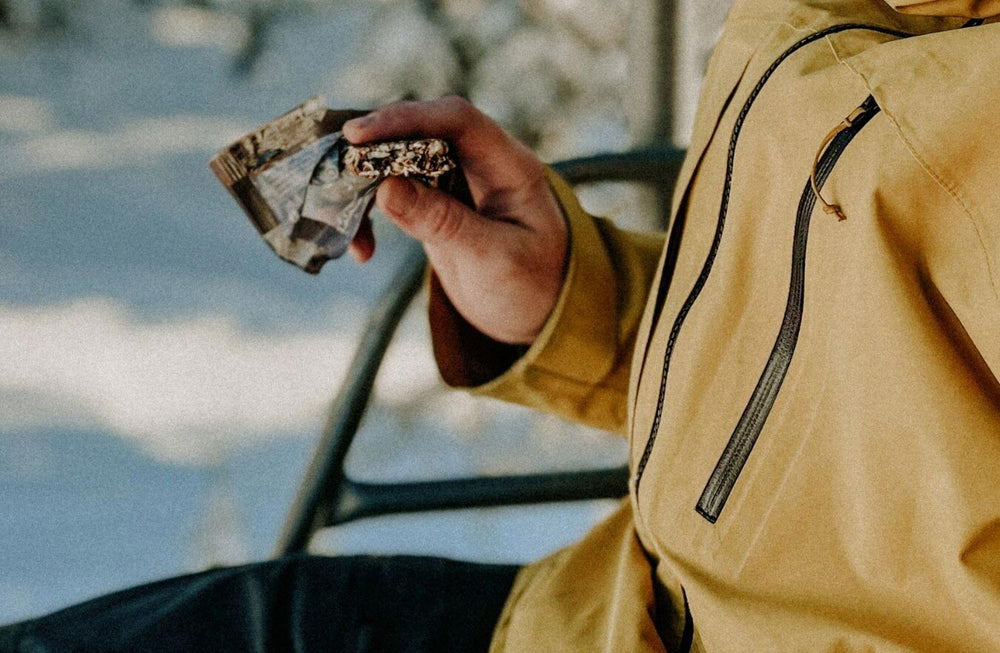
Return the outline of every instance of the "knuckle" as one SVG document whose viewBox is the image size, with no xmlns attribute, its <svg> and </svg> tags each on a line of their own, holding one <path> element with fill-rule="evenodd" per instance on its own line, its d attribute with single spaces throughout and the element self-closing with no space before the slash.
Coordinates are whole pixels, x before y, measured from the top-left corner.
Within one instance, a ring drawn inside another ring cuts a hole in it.
<svg viewBox="0 0 1000 653">
<path fill-rule="evenodd" d="M 406 111 L 407 109 L 412 108 L 413 102 L 406 100 L 396 100 L 383 105 L 378 111 L 384 111 L 395 112 Z"/>
<path fill-rule="evenodd" d="M 471 102 L 459 95 L 452 94 L 452 95 L 445 96 L 440 100 L 443 106 L 448 109 L 457 112 L 465 112 L 473 109 Z"/>
<path fill-rule="evenodd" d="M 470 101 L 463 97 L 456 95 L 452 95 L 442 98 L 442 108 L 446 111 L 453 114 L 460 123 L 466 124 L 478 119 L 481 115 L 479 111 Z"/>
</svg>

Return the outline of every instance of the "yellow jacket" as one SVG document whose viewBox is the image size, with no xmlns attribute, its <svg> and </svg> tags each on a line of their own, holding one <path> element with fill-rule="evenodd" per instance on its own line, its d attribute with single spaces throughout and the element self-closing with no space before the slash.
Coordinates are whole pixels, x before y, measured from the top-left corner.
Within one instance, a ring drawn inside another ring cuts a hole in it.
<svg viewBox="0 0 1000 653">
<path fill-rule="evenodd" d="M 445 297 L 433 292 L 432 313 L 438 362 L 448 382 L 623 433 L 630 441 L 632 477 L 629 502 L 581 542 L 523 570 L 496 632 L 493 651 L 1000 651 L 1000 146 L 1000 23 L 960 29 L 967 19 L 901 13 L 875 0 L 745 0 L 735 5 L 710 66 L 688 157 L 675 193 L 672 228 L 662 238 L 632 234 L 585 214 L 563 182 L 551 179 L 571 227 L 571 256 L 560 302 L 531 350 L 498 377 L 481 384 L 489 353 L 469 345 Z M 1000 13 L 996 2 L 941 0 L 900 9 L 947 14 Z M 846 221 L 820 209 L 835 204 Z M 814 168 L 822 201 L 810 186 Z"/>
</svg>

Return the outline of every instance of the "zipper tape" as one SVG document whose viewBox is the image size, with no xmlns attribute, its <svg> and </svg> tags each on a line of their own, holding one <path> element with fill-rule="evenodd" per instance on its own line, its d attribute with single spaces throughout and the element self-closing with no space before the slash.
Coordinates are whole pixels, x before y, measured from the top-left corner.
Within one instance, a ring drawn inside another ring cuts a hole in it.
<svg viewBox="0 0 1000 653">
<path fill-rule="evenodd" d="M 809 227 L 812 213 L 820 196 L 815 190 L 821 189 L 847 146 L 872 118 L 881 111 L 873 96 L 869 96 L 852 115 L 854 120 L 833 138 L 819 160 L 815 173 L 815 188 L 812 180 L 806 184 L 799 203 L 794 231 L 790 288 L 783 319 L 777 338 L 764 370 L 746 407 L 697 504 L 696 511 L 710 522 L 715 524 L 724 507 L 769 415 L 790 366 L 797 342 L 802 320 L 805 289 L 805 269 Z"/>
</svg>

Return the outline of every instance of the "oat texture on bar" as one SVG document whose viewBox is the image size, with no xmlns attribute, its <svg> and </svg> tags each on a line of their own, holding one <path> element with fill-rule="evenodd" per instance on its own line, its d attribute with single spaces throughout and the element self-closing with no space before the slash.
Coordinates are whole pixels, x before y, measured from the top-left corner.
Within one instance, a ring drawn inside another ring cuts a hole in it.
<svg viewBox="0 0 1000 653">
<path fill-rule="evenodd" d="M 449 148 L 445 141 L 438 139 L 422 139 L 407 141 L 390 141 L 356 146 L 350 145 L 344 151 L 344 166 L 347 171 L 363 178 L 377 180 L 392 176 L 415 177 L 432 186 L 436 186 L 439 178 L 457 167 L 449 154 Z"/>
</svg>

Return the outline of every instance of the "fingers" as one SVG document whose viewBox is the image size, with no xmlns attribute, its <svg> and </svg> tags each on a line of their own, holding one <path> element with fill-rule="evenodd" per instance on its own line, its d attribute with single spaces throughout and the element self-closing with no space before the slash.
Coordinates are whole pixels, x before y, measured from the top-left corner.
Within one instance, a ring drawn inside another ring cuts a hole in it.
<svg viewBox="0 0 1000 653">
<path fill-rule="evenodd" d="M 383 182 L 376 194 L 376 202 L 380 209 L 404 231 L 421 242 L 444 290 L 462 316 L 475 328 L 499 341 L 514 344 L 530 343 L 543 325 L 561 288 L 567 238 L 565 233 L 539 233 L 514 220 L 487 217 L 477 213 L 444 192 L 404 178 L 389 178 Z"/>
<path fill-rule="evenodd" d="M 364 263 L 371 259 L 374 253 L 375 247 L 375 239 L 370 218 L 366 215 L 362 220 L 355 236 L 349 246 L 348 250 L 352 257 L 359 263 Z"/>
<path fill-rule="evenodd" d="M 380 186 L 376 195 L 376 205 L 404 231 L 416 239 L 430 246 L 445 244 L 462 245 L 472 244 L 489 222 L 452 197 L 439 190 L 430 188 L 416 181 L 404 178 L 388 178 Z"/>
<path fill-rule="evenodd" d="M 447 139 L 458 145 L 458 141 L 468 132 L 490 127 L 492 122 L 467 101 L 456 95 L 427 101 L 402 101 L 383 106 L 362 117 L 353 119 L 344 124 L 343 131 L 346 138 L 353 143 L 413 137 L 435 137 Z"/>
<path fill-rule="evenodd" d="M 526 174 L 539 174 L 540 166 L 532 153 L 523 145 L 505 133 L 499 125 L 483 114 L 464 98 L 450 96 L 429 101 L 413 102 L 400 102 L 384 106 L 362 117 L 348 121 L 343 127 L 344 136 L 352 143 L 422 137 L 442 138 L 453 145 L 467 175 L 471 177 L 481 175 L 490 177 L 494 184 L 515 184 Z"/>
</svg>

